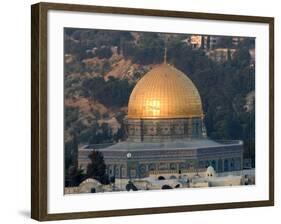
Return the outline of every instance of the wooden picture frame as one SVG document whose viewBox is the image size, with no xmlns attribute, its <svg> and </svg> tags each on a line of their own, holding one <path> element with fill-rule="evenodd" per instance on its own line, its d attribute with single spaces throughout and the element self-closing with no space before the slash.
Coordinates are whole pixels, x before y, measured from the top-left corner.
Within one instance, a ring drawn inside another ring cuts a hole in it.
<svg viewBox="0 0 281 224">
<path fill-rule="evenodd" d="M 39 221 L 69 219 L 92 218 L 99 217 L 120 216 L 150 214 L 209 210 L 233 208 L 242 208 L 251 207 L 270 206 L 274 206 L 274 18 L 268 17 L 246 16 L 217 14 L 176 11 L 170 11 L 143 9 L 110 7 L 83 5 L 48 3 L 39 3 L 31 6 L 31 26 L 32 30 L 31 35 L 32 42 L 31 49 L 31 56 L 32 60 L 31 67 L 31 75 L 32 79 L 31 86 L 31 127 L 32 141 L 31 153 L 32 157 L 31 170 L 31 197 L 31 217 Z M 269 24 L 269 109 L 269 167 L 268 200 L 247 201 L 228 203 L 219 203 L 190 205 L 138 208 L 95 211 L 52 213 L 48 213 L 48 141 L 48 121 L 47 117 L 48 107 L 48 101 L 47 97 L 48 89 L 48 68 L 47 64 L 48 58 L 47 52 L 48 46 L 48 21 L 47 17 L 49 10 L 59 11 L 97 13 L 156 17 L 177 18 L 199 19 L 217 21 L 242 22 L 265 24 Z"/>
</svg>

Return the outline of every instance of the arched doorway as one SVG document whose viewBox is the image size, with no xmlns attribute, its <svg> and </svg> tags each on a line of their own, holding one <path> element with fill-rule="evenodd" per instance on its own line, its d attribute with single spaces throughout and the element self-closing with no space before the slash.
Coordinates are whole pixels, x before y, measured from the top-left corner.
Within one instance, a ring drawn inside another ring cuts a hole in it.
<svg viewBox="0 0 281 224">
<path fill-rule="evenodd" d="M 224 172 L 228 172 L 229 170 L 229 164 L 228 159 L 225 159 L 224 162 Z"/>
<path fill-rule="evenodd" d="M 222 159 L 219 159 L 218 162 L 218 172 L 221 172 L 222 170 Z"/>
<path fill-rule="evenodd" d="M 125 178 L 127 174 L 126 169 L 126 167 L 122 165 L 120 167 L 120 178 Z"/>
</svg>

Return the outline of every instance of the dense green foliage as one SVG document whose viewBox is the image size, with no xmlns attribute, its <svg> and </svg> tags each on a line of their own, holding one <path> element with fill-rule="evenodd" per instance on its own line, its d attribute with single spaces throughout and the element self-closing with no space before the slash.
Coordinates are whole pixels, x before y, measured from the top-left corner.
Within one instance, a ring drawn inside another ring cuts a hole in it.
<svg viewBox="0 0 281 224">
<path fill-rule="evenodd" d="M 73 135 L 71 139 L 65 142 L 64 158 L 65 174 L 65 186 L 68 187 L 76 186 L 83 181 L 84 177 L 83 172 L 81 169 L 78 169 L 77 159 L 78 155 L 78 143 L 76 135 Z"/>
<path fill-rule="evenodd" d="M 124 44 L 123 49 L 124 56 L 131 58 L 134 62 L 140 64 L 144 65 L 149 64 L 160 63 L 163 61 L 164 47 L 164 40 L 160 38 L 159 38 L 158 34 L 154 33 L 146 33 L 140 37 L 138 43 L 139 44 L 134 44 L 131 42 Z"/>
<path fill-rule="evenodd" d="M 78 144 L 77 137 L 75 136 L 73 136 L 70 140 L 65 142 L 65 169 L 67 170 L 71 167 L 77 167 L 77 162 L 78 148 Z"/>
<path fill-rule="evenodd" d="M 79 60 L 87 58 L 92 54 L 87 50 L 91 50 L 96 47 L 99 49 L 95 53 L 101 58 L 108 58 L 112 53 L 108 51 L 111 46 L 120 46 L 124 42 L 132 40 L 133 38 L 130 32 L 113 31 L 103 30 L 97 30 L 79 29 L 65 28 L 65 38 L 64 44 L 65 54 L 75 54 Z"/>
<path fill-rule="evenodd" d="M 96 99 L 100 102 L 109 107 L 120 107 L 125 106 L 128 104 L 128 100 L 131 92 L 134 86 L 134 85 L 130 84 L 127 79 L 118 79 L 111 76 L 106 82 L 103 77 L 97 77 L 86 79 L 84 79 L 82 83 L 82 87 L 84 91 L 84 96 L 89 97 Z"/>
<path fill-rule="evenodd" d="M 90 161 L 91 159 L 91 163 L 88 164 L 87 171 L 87 175 L 86 173 L 87 178 L 91 178 L 95 179 L 99 181 L 103 184 L 109 184 L 109 179 L 106 173 L 106 165 L 105 165 L 102 153 L 98 151 L 93 151 L 89 156 Z"/>
<path fill-rule="evenodd" d="M 93 111 L 94 117 L 88 117 L 84 118 L 82 114 L 78 112 L 78 109 L 74 107 L 70 107 L 66 106 L 65 109 L 65 130 L 71 133 L 71 137 L 69 141 L 66 141 L 65 146 L 65 150 L 69 156 L 73 156 L 68 152 L 71 152 L 78 147 L 77 142 L 84 143 L 94 144 L 109 143 L 115 141 L 117 141 L 123 137 L 123 128 L 118 130 L 117 133 L 113 134 L 111 129 L 107 123 L 103 123 L 99 124 L 98 121 L 101 117 L 100 113 L 97 111 Z M 116 119 L 120 121 L 124 118 L 123 113 L 118 113 Z M 86 125 L 83 121 L 83 119 L 87 119 L 91 121 L 89 125 Z M 75 133 L 76 139 L 77 140 L 73 141 L 74 137 L 73 137 L 72 133 Z M 121 120 L 117 118 L 121 116 Z M 67 162 L 68 161 L 68 157 L 66 157 Z M 73 164 L 70 161 L 69 164 Z M 70 167 L 68 165 L 66 168 Z"/>
</svg>

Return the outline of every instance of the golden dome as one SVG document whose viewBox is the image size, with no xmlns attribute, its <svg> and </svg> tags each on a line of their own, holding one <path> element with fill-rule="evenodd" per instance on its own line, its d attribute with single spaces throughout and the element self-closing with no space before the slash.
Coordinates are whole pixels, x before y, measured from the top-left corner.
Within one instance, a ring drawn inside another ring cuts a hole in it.
<svg viewBox="0 0 281 224">
<path fill-rule="evenodd" d="M 203 115 L 201 100 L 199 93 L 192 81 L 183 73 L 170 65 L 163 63 L 150 71 L 142 78 L 138 82 L 130 95 L 128 109 L 128 119 L 153 118 L 179 118 L 202 117 Z"/>
</svg>

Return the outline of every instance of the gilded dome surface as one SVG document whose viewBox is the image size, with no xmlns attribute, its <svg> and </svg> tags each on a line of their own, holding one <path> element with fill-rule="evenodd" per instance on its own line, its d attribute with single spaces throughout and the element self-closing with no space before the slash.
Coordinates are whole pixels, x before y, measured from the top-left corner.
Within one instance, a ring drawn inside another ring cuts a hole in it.
<svg viewBox="0 0 281 224">
<path fill-rule="evenodd" d="M 171 65 L 163 63 L 150 71 L 139 80 L 132 92 L 129 99 L 128 112 L 128 119 L 153 118 L 181 118 L 202 117 L 203 115 L 201 100 L 198 90 L 190 79 L 183 73 Z"/>
</svg>

